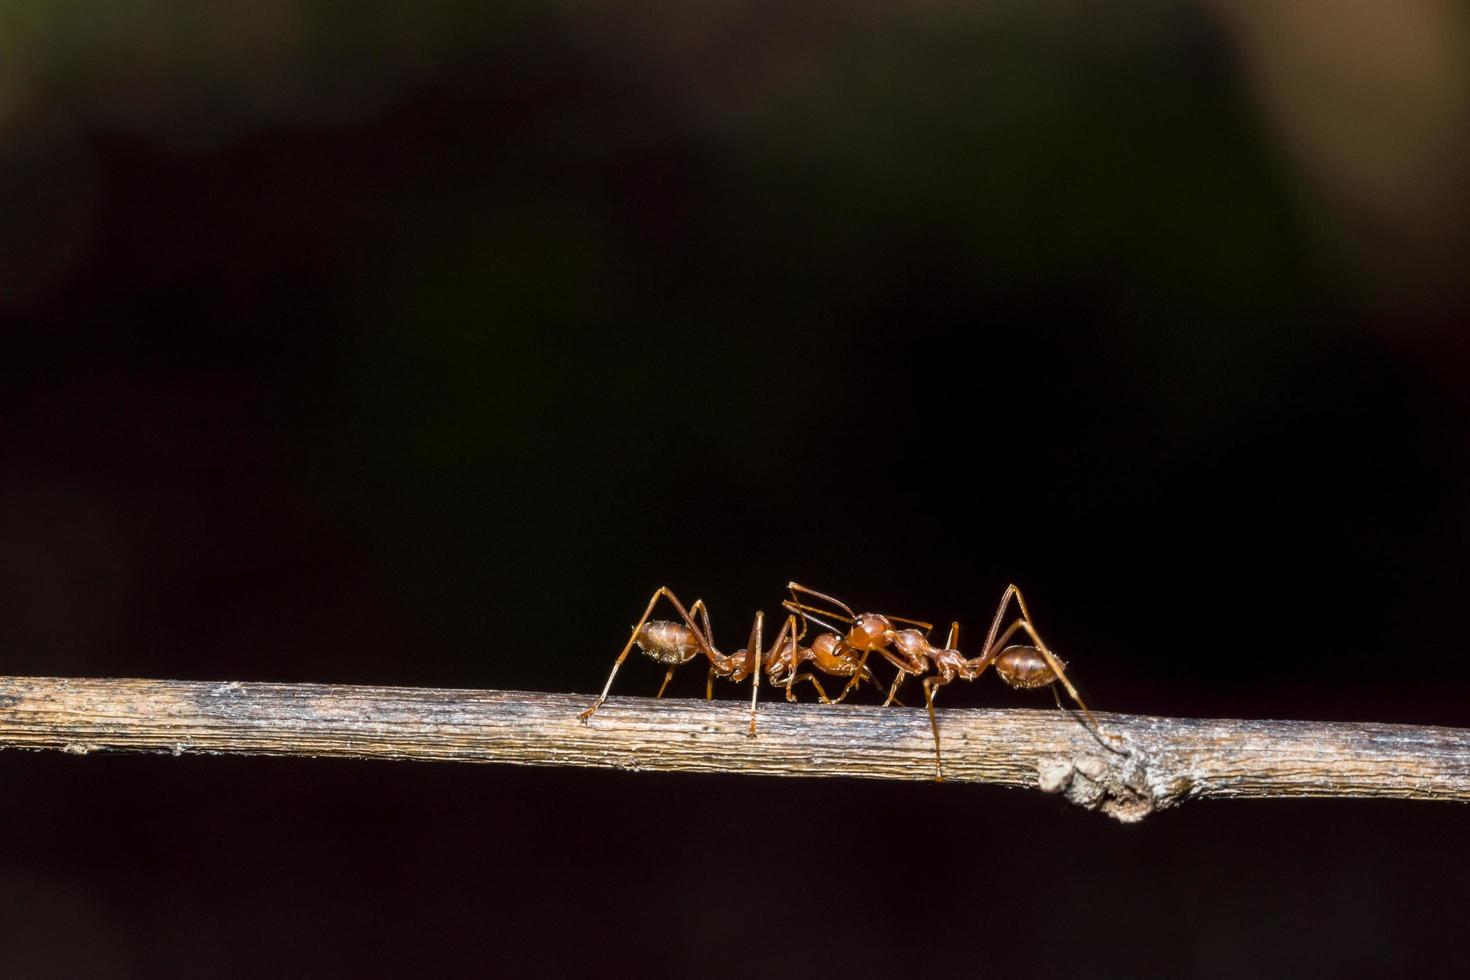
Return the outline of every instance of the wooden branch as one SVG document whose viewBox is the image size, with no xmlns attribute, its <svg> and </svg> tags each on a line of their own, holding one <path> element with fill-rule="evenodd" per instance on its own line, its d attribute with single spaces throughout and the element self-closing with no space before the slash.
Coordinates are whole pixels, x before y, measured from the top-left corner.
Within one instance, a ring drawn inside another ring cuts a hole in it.
<svg viewBox="0 0 1470 980">
<path fill-rule="evenodd" d="M 927 715 L 920 709 L 762 703 L 758 738 L 747 738 L 748 709 L 742 702 L 614 697 L 585 725 L 576 718 L 594 696 L 334 685 L 0 677 L 0 748 L 57 749 L 81 755 L 98 750 L 404 759 L 607 767 L 620 769 L 932 780 L 934 751 Z M 1054 710 L 948 710 L 939 711 L 947 780 L 1044 789 L 1128 823 L 1192 797 L 1384 797 L 1470 801 L 1470 730 L 1395 725 L 1176 719 L 1100 714 L 1103 731 L 1120 736 L 1121 752 L 1108 748 L 1074 713 Z"/>
</svg>

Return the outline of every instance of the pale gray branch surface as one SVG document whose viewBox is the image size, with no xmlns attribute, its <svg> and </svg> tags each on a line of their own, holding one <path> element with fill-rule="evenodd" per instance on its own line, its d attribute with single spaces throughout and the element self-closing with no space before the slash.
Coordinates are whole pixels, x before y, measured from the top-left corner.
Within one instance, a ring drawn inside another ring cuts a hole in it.
<svg viewBox="0 0 1470 980">
<path fill-rule="evenodd" d="M 933 778 L 932 740 L 927 715 L 919 708 L 761 704 L 758 738 L 747 738 L 748 706 L 744 702 L 613 697 L 586 725 L 576 719 L 594 695 L 304 684 L 0 677 L 0 748 L 283 755 L 588 766 L 643 770 L 928 780 Z M 1045 789 L 1130 822 L 1191 797 L 1380 797 L 1470 801 L 1470 730 L 1377 724 L 1175 719 L 1099 714 L 1103 731 L 1121 736 L 1122 752 L 1108 750 L 1072 712 L 1053 710 L 949 710 L 939 712 L 947 780 Z"/>
</svg>

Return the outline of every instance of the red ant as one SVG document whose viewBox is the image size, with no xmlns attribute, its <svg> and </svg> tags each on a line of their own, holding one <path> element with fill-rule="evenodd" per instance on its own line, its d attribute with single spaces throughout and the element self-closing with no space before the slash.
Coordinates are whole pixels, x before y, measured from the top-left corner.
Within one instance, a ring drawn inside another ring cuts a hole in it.
<svg viewBox="0 0 1470 980">
<path fill-rule="evenodd" d="M 755 737 L 759 675 L 764 668 L 772 684 L 780 685 L 783 677 L 787 700 L 795 702 L 794 685 L 803 680 L 811 681 L 823 703 L 831 703 L 820 683 L 809 673 L 799 671 L 801 664 L 810 660 L 827 673 L 873 681 L 871 673 L 857 659 L 837 652 L 836 637 L 826 640 L 822 637 L 809 648 L 799 644 L 806 631 L 805 622 L 790 614 L 768 652 L 762 649 L 763 613 L 757 613 L 747 647 L 725 656 L 714 647 L 707 609 L 700 599 L 687 610 L 667 587 L 658 588 L 616 660 L 600 697 L 578 717 L 585 723 L 606 701 L 614 678 L 635 644 L 647 656 L 670 667 L 655 697 L 661 697 L 678 667 L 702 653 L 710 660 L 705 699 L 712 698 L 714 681 L 718 676 L 738 683 L 749 677 L 752 683 L 749 737 Z M 667 598 L 684 622 L 648 621 L 660 597 Z M 693 618 L 697 612 L 704 628 Z"/>
<path fill-rule="evenodd" d="M 926 636 L 928 624 L 872 613 L 857 614 L 839 600 L 793 582 L 787 584 L 793 598 L 782 604 L 789 611 L 833 630 L 814 613 L 851 624 L 841 645 L 865 655 L 874 650 L 899 669 L 884 706 L 893 702 L 906 676 L 923 674 L 932 666 L 936 673 L 922 682 L 934 737 L 937 780 L 943 779 L 938 726 L 933 705 L 938 688 L 956 679 L 975 680 L 992 664 L 1003 681 L 1017 690 L 1051 686 L 1059 708 L 1061 704 L 1054 685 L 1060 681 L 1095 729 L 1097 721 L 1065 674 L 1065 662 L 1050 651 L 1035 629 L 1021 591 L 1013 584 L 1008 586 L 999 605 L 980 655 L 970 660 L 955 648 L 960 624 L 953 622 L 943 647 L 934 647 Z M 1001 634 L 1000 627 L 1013 596 L 1021 614 Z M 804 594 L 839 607 L 840 612 L 808 606 L 797 597 Z M 1024 630 L 1034 645 L 1004 645 L 1019 630 Z M 927 629 L 894 629 L 895 622 L 909 622 Z"/>
</svg>

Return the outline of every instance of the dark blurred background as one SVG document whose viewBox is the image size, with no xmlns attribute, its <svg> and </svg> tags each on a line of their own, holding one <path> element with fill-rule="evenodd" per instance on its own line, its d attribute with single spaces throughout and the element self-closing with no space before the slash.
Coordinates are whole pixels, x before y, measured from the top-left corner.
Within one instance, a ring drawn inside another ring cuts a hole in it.
<svg viewBox="0 0 1470 980">
<path fill-rule="evenodd" d="M 791 577 L 872 608 L 984 629 L 1004 584 L 1015 580 L 1096 708 L 1143 713 L 1470 725 L 1464 621 L 1470 577 L 1470 286 L 1470 36 L 1464 7 L 1442 2 L 946 3 L 198 3 L 5 4 L 0 31 L 0 670 L 16 674 L 351 682 L 595 692 L 649 593 L 660 583 L 710 604 L 719 643 L 741 646 L 756 608 L 773 614 Z M 995 789 L 297 760 L 90 757 L 0 756 L 0 974 L 9 977 L 902 974 L 1369 975 L 1456 973 L 1470 864 L 1463 807 L 1389 802 L 1196 803 L 1127 828 L 1036 794 Z M 945 696 L 950 705 L 1049 706 L 989 678 Z M 652 694 L 661 670 L 635 659 L 618 691 Z M 703 673 L 692 667 L 672 694 L 698 696 Z"/>
</svg>

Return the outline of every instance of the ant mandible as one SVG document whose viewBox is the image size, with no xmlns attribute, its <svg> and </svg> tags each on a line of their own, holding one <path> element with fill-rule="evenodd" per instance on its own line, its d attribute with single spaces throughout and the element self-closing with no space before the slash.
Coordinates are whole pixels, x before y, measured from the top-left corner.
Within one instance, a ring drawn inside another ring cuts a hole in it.
<svg viewBox="0 0 1470 980">
<path fill-rule="evenodd" d="M 911 621 L 873 613 L 856 614 L 844 602 L 791 581 L 788 585 L 792 598 L 782 604 L 788 610 L 832 630 L 816 613 L 850 624 L 842 644 L 863 653 L 877 652 L 899 669 L 884 705 L 892 703 L 906 676 L 924 674 L 932 664 L 936 674 L 923 679 L 925 698 L 934 738 L 937 781 L 943 779 L 939 731 L 933 705 L 938 688 L 957 679 L 975 680 L 991 665 L 1004 682 L 1016 689 L 1035 689 L 1050 685 L 1059 708 L 1061 704 L 1054 685 L 1060 681 L 1096 731 L 1100 731 L 1096 720 L 1065 673 L 1065 662 L 1050 651 L 1036 630 L 1019 587 L 1009 584 L 1001 599 L 980 655 L 971 660 L 956 649 L 960 624 L 953 622 L 943 647 L 935 647 L 919 629 L 895 629 L 893 623 Z M 999 631 L 1013 597 L 1021 613 L 1003 632 Z M 837 606 L 840 612 L 811 606 L 799 600 L 801 594 Z M 1024 630 L 1034 645 L 1004 645 L 1019 630 Z"/>
</svg>

